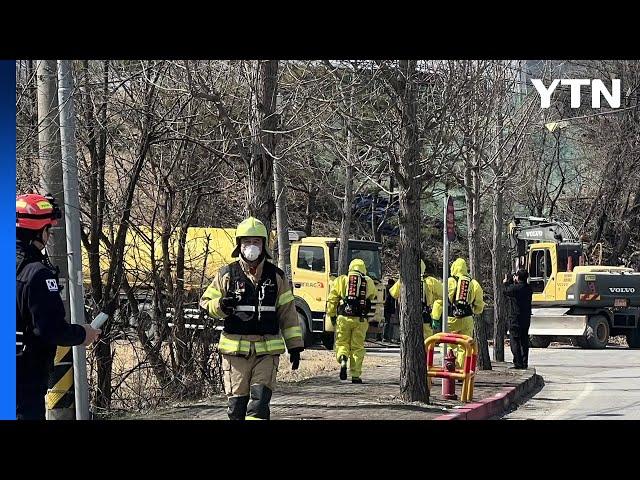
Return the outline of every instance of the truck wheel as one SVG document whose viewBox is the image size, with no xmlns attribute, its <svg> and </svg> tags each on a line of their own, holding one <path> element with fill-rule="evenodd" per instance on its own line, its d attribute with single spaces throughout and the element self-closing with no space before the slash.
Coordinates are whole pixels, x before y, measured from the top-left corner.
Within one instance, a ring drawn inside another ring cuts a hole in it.
<svg viewBox="0 0 640 480">
<path fill-rule="evenodd" d="M 529 340 L 530 344 L 531 347 L 536 348 L 546 348 L 550 345 L 551 341 L 551 337 L 547 336 L 530 336 Z"/>
<path fill-rule="evenodd" d="M 596 349 L 601 349 L 605 348 L 608 342 L 610 333 L 608 321 L 604 316 L 600 315 L 589 316 L 586 331 L 586 342 L 589 348 Z"/>
<path fill-rule="evenodd" d="M 332 350 L 334 345 L 334 332 L 324 332 L 322 335 L 322 343 L 327 350 Z"/>
<path fill-rule="evenodd" d="M 634 349 L 640 349 L 640 325 L 625 335 L 629 348 Z"/>
<path fill-rule="evenodd" d="M 308 324 L 306 315 L 299 310 L 297 310 L 298 317 L 300 326 L 302 331 L 302 335 L 305 348 L 313 346 L 313 336 L 309 328 L 309 324 Z"/>
<path fill-rule="evenodd" d="M 587 342 L 585 336 L 580 336 L 582 337 L 571 337 L 570 341 L 572 346 L 578 347 L 581 348 L 588 348 Z"/>
</svg>

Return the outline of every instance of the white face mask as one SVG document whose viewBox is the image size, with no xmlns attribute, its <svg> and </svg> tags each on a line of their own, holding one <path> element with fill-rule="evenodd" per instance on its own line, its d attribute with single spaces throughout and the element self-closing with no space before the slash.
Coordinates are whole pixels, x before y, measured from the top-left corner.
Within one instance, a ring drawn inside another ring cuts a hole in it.
<svg viewBox="0 0 640 480">
<path fill-rule="evenodd" d="M 256 260 L 259 256 L 261 252 L 261 248 L 255 245 L 248 245 L 243 247 L 242 248 L 242 253 L 245 259 L 251 262 Z"/>
</svg>

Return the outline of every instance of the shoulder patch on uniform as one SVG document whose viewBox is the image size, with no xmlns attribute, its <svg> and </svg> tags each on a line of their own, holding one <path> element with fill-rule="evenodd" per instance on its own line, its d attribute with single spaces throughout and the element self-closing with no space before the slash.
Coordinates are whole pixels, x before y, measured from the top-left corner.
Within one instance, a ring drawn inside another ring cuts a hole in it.
<svg viewBox="0 0 640 480">
<path fill-rule="evenodd" d="M 46 281 L 47 287 L 49 291 L 56 292 L 59 290 L 58 285 L 56 279 L 46 279 Z"/>
</svg>

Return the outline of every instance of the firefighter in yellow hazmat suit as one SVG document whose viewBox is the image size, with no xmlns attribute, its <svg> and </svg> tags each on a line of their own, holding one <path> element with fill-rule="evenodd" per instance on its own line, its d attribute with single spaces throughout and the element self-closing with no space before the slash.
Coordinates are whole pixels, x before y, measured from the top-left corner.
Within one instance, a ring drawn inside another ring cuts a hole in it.
<svg viewBox="0 0 640 480">
<path fill-rule="evenodd" d="M 423 334 L 425 340 L 434 334 L 432 327 L 432 313 L 434 302 L 442 299 L 443 286 L 441 281 L 434 277 L 427 275 L 425 262 L 421 259 L 421 279 L 422 301 L 422 310 Z M 400 296 L 400 279 L 390 289 L 391 296 L 397 300 Z M 441 309 L 440 314 L 441 317 Z"/>
<path fill-rule="evenodd" d="M 373 280 L 367 276 L 366 266 L 363 260 L 356 258 L 350 262 L 348 274 L 339 276 L 333 286 L 327 300 L 327 314 L 336 328 L 335 352 L 337 360 L 341 367 L 340 372 L 340 380 L 347 380 L 347 360 L 348 360 L 353 383 L 362 383 L 361 377 L 362 365 L 365 353 L 364 343 L 368 327 L 367 314 L 371 307 L 371 302 L 377 297 L 377 291 Z"/>
<path fill-rule="evenodd" d="M 466 261 L 458 257 L 451 266 L 451 275 L 448 280 L 448 290 L 449 300 L 447 328 L 447 332 L 458 333 L 473 337 L 474 330 L 473 315 L 481 314 L 484 310 L 483 291 L 479 283 L 469 276 Z M 442 301 L 437 299 L 432 309 L 432 317 L 436 326 L 441 322 L 435 320 L 442 318 Z M 458 368 L 462 368 L 464 357 L 464 349 L 457 346 L 454 350 L 456 357 L 456 364 Z"/>
</svg>

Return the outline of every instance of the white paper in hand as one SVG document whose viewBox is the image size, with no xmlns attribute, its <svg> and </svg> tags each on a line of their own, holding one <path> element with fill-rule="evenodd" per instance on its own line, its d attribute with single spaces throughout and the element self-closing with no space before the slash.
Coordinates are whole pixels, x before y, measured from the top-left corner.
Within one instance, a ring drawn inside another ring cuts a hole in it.
<svg viewBox="0 0 640 480">
<path fill-rule="evenodd" d="M 100 312 L 96 318 L 92 321 L 91 326 L 91 327 L 95 329 L 99 329 L 106 321 L 109 317 L 109 315 L 103 312 Z"/>
</svg>

